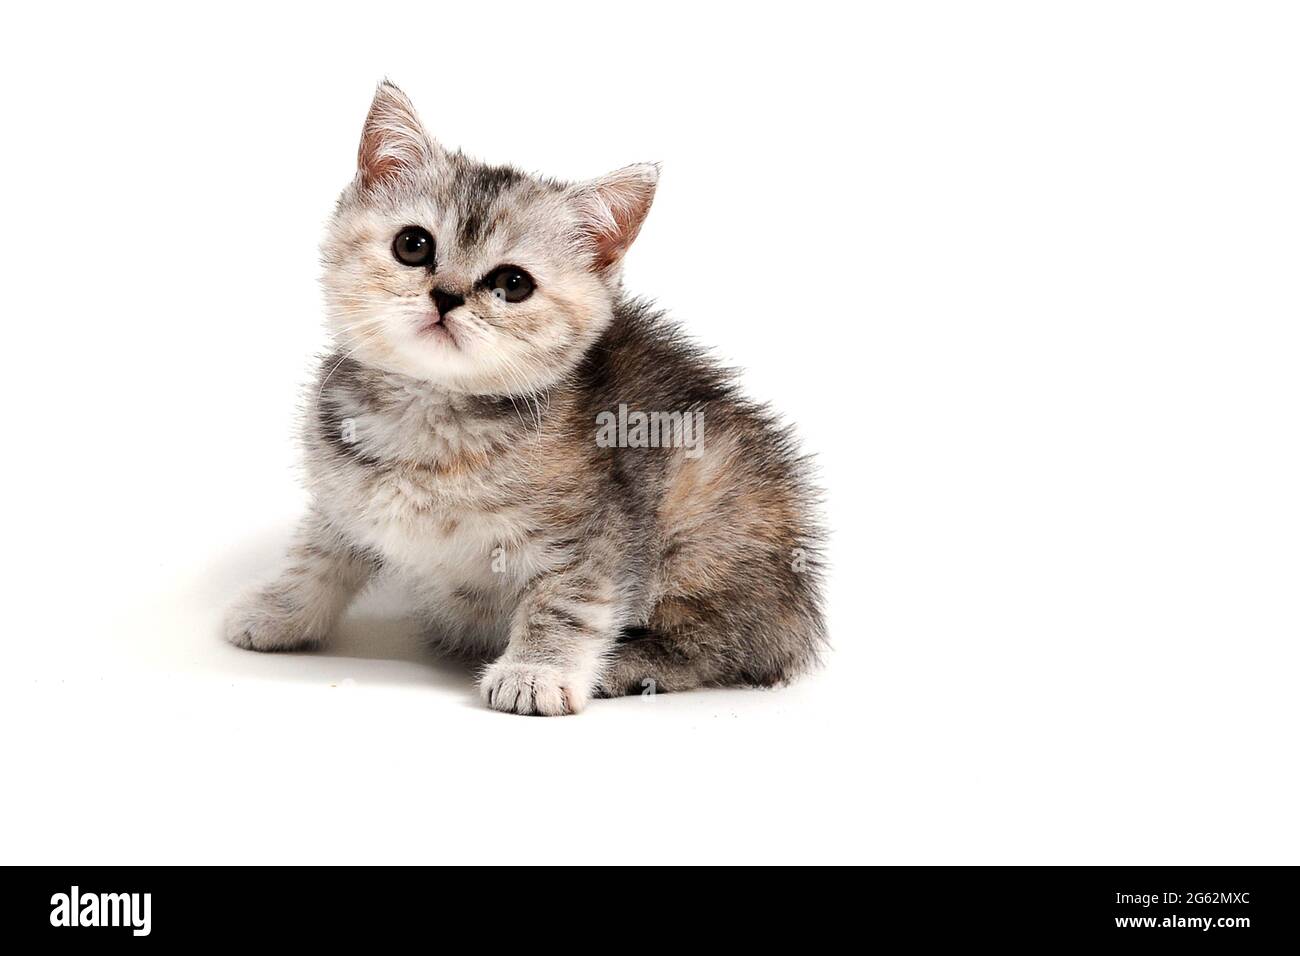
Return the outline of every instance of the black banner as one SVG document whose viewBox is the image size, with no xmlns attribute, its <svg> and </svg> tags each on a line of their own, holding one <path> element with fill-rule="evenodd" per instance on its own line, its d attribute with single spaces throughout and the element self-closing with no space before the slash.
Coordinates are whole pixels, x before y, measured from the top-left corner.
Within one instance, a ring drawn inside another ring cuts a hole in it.
<svg viewBox="0 0 1300 956">
<path fill-rule="evenodd" d="M 661 944 L 667 932 L 725 930 L 729 938 L 806 929 L 824 918 L 827 929 L 849 930 L 864 939 L 906 938 L 914 941 L 1088 943 L 1238 948 L 1294 944 L 1299 917 L 1293 868 L 863 868 L 846 880 L 817 876 L 639 872 L 629 867 L 618 875 L 507 873 L 484 878 L 420 869 L 185 868 L 9 868 L 4 926 L 21 940 L 40 944 L 77 940 L 97 948 L 191 942 L 218 944 L 274 940 L 304 944 L 395 941 L 454 924 L 510 927 L 512 932 L 547 932 L 549 945 L 574 932 L 589 936 L 651 934 Z"/>
</svg>

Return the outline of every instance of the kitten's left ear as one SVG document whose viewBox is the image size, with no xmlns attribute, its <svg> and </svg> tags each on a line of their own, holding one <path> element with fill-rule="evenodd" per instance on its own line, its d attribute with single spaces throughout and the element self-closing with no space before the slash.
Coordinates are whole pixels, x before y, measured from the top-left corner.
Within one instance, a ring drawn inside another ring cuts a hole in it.
<svg viewBox="0 0 1300 956">
<path fill-rule="evenodd" d="M 396 85 L 385 79 L 379 84 L 364 125 L 358 153 L 358 176 L 362 186 L 368 188 L 394 181 L 407 173 L 429 167 L 441 157 L 441 149 L 425 131 L 409 99 Z"/>
<path fill-rule="evenodd" d="M 657 164 L 646 163 L 625 167 L 598 179 L 574 186 L 570 189 L 571 200 L 579 213 L 582 238 L 592 252 L 597 270 L 605 271 L 619 262 L 637 235 L 651 206 L 658 180 L 659 168 Z"/>
</svg>

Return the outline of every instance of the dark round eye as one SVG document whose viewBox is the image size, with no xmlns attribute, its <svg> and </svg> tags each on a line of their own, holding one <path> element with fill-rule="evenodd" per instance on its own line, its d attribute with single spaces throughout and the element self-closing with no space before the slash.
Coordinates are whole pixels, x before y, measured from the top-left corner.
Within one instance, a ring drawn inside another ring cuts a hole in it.
<svg viewBox="0 0 1300 956">
<path fill-rule="evenodd" d="M 394 257 L 402 264 L 413 267 L 422 267 L 431 265 L 434 260 L 435 242 L 429 231 L 417 226 L 409 226 L 402 229 L 394 239 L 392 248 Z"/>
<path fill-rule="evenodd" d="M 486 282 L 488 289 L 498 298 L 511 303 L 521 302 L 531 295 L 535 288 L 533 278 L 521 268 L 513 266 L 502 266 L 488 275 Z"/>
</svg>

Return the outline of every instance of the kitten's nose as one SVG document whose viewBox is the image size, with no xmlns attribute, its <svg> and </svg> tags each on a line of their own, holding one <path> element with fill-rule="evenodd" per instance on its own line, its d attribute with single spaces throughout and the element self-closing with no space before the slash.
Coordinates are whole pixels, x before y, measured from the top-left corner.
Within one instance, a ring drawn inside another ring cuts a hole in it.
<svg viewBox="0 0 1300 956">
<path fill-rule="evenodd" d="M 448 292 L 439 288 L 435 288 L 431 291 L 431 295 L 436 305 L 441 316 L 445 316 L 452 310 L 464 304 L 465 300 L 462 296 Z"/>
</svg>

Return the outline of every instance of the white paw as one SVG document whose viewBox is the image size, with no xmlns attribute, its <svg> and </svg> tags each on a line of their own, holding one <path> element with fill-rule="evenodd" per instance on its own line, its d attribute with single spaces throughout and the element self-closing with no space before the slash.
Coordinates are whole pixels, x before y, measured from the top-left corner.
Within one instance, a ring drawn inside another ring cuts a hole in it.
<svg viewBox="0 0 1300 956">
<path fill-rule="evenodd" d="M 499 659 L 486 670 L 480 680 L 480 690 L 483 701 L 489 706 L 500 711 L 525 715 L 555 716 L 578 713 L 588 702 L 591 691 L 585 680 L 574 674 L 566 674 L 554 666 Z"/>
<path fill-rule="evenodd" d="M 260 651 L 285 651 L 320 646 L 325 636 L 313 620 L 311 615 L 295 608 L 280 595 L 270 589 L 254 593 L 236 604 L 228 614 L 224 624 L 224 635 L 227 641 L 239 647 Z"/>
</svg>

